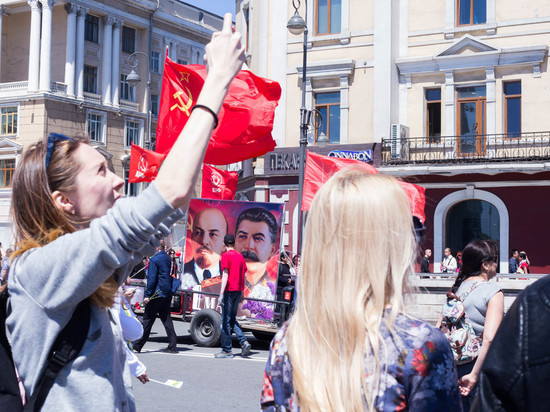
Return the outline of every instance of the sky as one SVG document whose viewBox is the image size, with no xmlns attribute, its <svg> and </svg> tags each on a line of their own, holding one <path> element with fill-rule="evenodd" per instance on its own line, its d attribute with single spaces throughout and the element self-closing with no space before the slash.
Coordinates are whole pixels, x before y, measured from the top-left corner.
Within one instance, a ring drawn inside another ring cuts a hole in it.
<svg viewBox="0 0 550 412">
<path fill-rule="evenodd" d="M 229 11 L 233 16 L 234 21 L 235 9 L 235 0 L 181 0 L 184 2 L 200 8 L 217 15 L 222 16 Z"/>
</svg>

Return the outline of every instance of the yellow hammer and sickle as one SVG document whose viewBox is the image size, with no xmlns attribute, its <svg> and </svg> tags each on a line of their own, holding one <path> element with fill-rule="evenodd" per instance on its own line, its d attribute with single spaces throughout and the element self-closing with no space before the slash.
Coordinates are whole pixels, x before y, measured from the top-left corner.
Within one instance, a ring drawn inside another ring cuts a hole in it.
<svg viewBox="0 0 550 412">
<path fill-rule="evenodd" d="M 184 103 L 182 98 L 183 92 L 181 91 L 176 92 L 176 93 L 172 96 L 180 102 L 175 104 L 169 109 L 172 111 L 177 108 L 186 113 L 189 118 L 190 114 L 189 109 L 190 108 L 193 102 L 192 94 L 191 94 L 190 90 L 186 87 L 185 87 L 187 91 L 188 96 L 188 100 L 187 104 Z"/>
</svg>

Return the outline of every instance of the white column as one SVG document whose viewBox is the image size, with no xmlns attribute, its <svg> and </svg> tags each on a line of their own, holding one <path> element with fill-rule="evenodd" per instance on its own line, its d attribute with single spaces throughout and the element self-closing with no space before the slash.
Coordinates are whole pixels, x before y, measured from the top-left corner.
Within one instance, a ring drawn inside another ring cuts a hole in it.
<svg viewBox="0 0 550 412">
<path fill-rule="evenodd" d="M 31 7 L 31 24 L 30 35 L 29 58 L 28 83 L 28 91 L 33 92 L 38 91 L 39 83 L 40 52 L 40 38 L 41 16 L 40 4 L 39 0 L 29 0 L 28 3 Z"/>
<path fill-rule="evenodd" d="M 5 14 L 9 14 L 9 13 L 6 7 L 2 5 L 0 5 L 0 70 L 1 68 L 1 58 L 2 40 L 2 23 L 3 17 Z M 1 75 L 1 70 L 0 73 Z"/>
<path fill-rule="evenodd" d="M 268 44 L 269 26 L 269 2 L 258 2 L 259 12 L 258 37 L 259 37 L 258 41 L 259 45 L 257 55 L 258 59 L 257 64 L 258 72 L 256 73 L 260 76 L 267 77 L 268 75 L 267 69 L 268 59 L 268 52 L 269 48 Z"/>
<path fill-rule="evenodd" d="M 89 10 L 89 9 L 79 6 L 77 8 L 77 28 L 76 51 L 76 84 L 77 98 L 83 101 L 84 97 L 83 93 L 84 77 L 84 52 L 85 42 L 84 38 L 85 32 L 85 17 Z"/>
<path fill-rule="evenodd" d="M 113 26 L 115 19 L 111 16 L 106 16 L 103 20 L 104 25 L 103 36 L 103 41 L 102 70 L 101 74 L 102 78 L 102 87 L 103 105 L 112 105 L 111 96 L 111 74 L 112 66 L 111 68 L 112 54 L 112 42 Z"/>
<path fill-rule="evenodd" d="M 496 133 L 496 87 L 495 72 L 493 67 L 486 69 L 486 132 L 489 136 Z"/>
<path fill-rule="evenodd" d="M 452 71 L 448 72 L 445 72 L 445 133 L 446 136 L 456 136 L 455 119 L 455 99 L 454 80 L 454 76 Z"/>
<path fill-rule="evenodd" d="M 75 97 L 75 78 L 76 38 L 76 7 L 71 3 L 67 3 L 64 8 L 67 12 L 67 24 L 66 47 L 65 76 L 65 82 L 67 89 L 67 96 L 73 98 Z"/>
<path fill-rule="evenodd" d="M 347 75 L 341 75 L 340 78 L 340 143 L 344 144 L 348 143 L 349 119 L 349 84 Z"/>
<path fill-rule="evenodd" d="M 282 2 L 273 3 L 272 9 L 270 13 L 271 19 L 271 36 L 270 45 L 272 57 L 270 67 L 270 78 L 277 81 L 281 86 L 282 92 L 280 102 L 286 102 L 287 78 L 286 70 L 287 64 L 287 42 L 288 32 L 286 26 L 288 18 L 288 2 L 284 1 Z M 276 141 L 278 146 L 286 146 L 286 104 L 280 104 L 275 110 L 275 115 L 273 131 L 273 136 Z"/>
<path fill-rule="evenodd" d="M 174 41 L 176 40 L 171 40 L 170 45 L 171 43 L 170 52 L 170 56 L 171 60 L 177 63 L 178 49 L 178 42 Z"/>
<path fill-rule="evenodd" d="M 120 81 L 120 29 L 123 24 L 123 21 L 119 19 L 116 19 L 113 25 L 112 53 L 112 74 L 111 78 L 112 80 L 111 84 L 112 94 L 112 103 L 114 107 L 119 107 L 120 103 L 119 104 L 120 97 L 119 93 Z"/>
<path fill-rule="evenodd" d="M 51 60 L 52 38 L 52 10 L 55 0 L 41 0 L 42 8 L 42 31 L 40 61 L 40 79 L 39 90 L 45 92 L 51 92 Z"/>
</svg>

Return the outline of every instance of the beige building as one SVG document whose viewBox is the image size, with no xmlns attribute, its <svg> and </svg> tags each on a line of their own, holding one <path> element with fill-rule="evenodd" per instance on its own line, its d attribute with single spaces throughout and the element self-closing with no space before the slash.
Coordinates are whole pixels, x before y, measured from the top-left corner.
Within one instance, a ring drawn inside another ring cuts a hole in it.
<svg viewBox="0 0 550 412">
<path fill-rule="evenodd" d="M 141 190 L 141 185 L 127 184 L 131 143 L 150 148 L 155 139 L 156 122 L 162 81 L 162 69 L 166 50 L 171 59 L 182 64 L 202 63 L 204 48 L 210 39 L 213 31 L 221 28 L 224 19 L 179 1 L 167 0 L 81 0 L 72 2 L 61 0 L 0 0 L 0 240 L 6 248 L 12 241 L 8 215 L 11 195 L 11 178 L 19 156 L 25 147 L 52 132 L 62 133 L 70 136 L 79 131 L 86 131 L 97 149 L 108 159 L 113 170 L 126 180 L 125 194 L 135 194 Z M 133 68 L 142 80 L 134 87 L 127 79 Z"/>
<path fill-rule="evenodd" d="M 286 202 L 288 212 L 284 246 L 293 251 L 297 249 L 297 225 L 298 151 L 302 89 L 306 91 L 306 109 L 319 109 L 323 116 L 322 130 L 329 137 L 328 149 L 317 149 L 315 143 L 317 132 L 310 126 L 307 147 L 331 155 L 371 160 L 382 171 L 411 179 L 426 188 L 426 246 L 434 251 L 435 263 L 439 262 L 447 245 L 456 253 L 474 238 L 496 239 L 500 246 L 500 270 L 506 273 L 509 248 L 525 248 L 540 272 L 550 271 L 550 260 L 546 258 L 540 240 L 546 237 L 550 227 L 542 213 L 549 201 L 550 119 L 546 114 L 550 109 L 548 61 L 548 46 L 550 42 L 550 5 L 540 0 L 528 3 L 509 0 L 447 0 L 429 3 L 419 0 L 238 0 L 236 23 L 247 40 L 250 66 L 259 74 L 281 82 L 283 94 L 275 119 L 274 135 L 279 147 L 272 153 L 254 161 L 254 168 L 244 166 L 239 196 L 258 200 Z M 289 34 L 286 24 L 295 11 L 295 5 L 309 28 L 307 47 L 307 77 L 302 79 L 303 36 Z"/>
</svg>

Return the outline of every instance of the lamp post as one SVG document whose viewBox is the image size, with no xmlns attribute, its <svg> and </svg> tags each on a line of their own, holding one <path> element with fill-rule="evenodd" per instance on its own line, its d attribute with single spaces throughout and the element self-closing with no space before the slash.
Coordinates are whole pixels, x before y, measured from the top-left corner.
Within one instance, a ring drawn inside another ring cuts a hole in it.
<svg viewBox="0 0 550 412">
<path fill-rule="evenodd" d="M 139 74 L 134 70 L 138 67 L 139 63 L 137 59 L 137 55 L 141 55 L 146 58 L 147 64 L 147 87 L 145 100 L 144 104 L 147 110 L 147 127 L 146 140 L 150 145 L 151 139 L 151 110 L 150 106 L 151 86 L 151 82 L 150 61 L 148 57 L 144 52 L 137 51 L 128 56 L 128 62 L 132 69 L 128 75 L 126 79 L 127 83 L 132 87 L 136 87 L 141 81 Z"/>
<path fill-rule="evenodd" d="M 299 155 L 299 193 L 298 210 L 299 214 L 298 227 L 298 248 L 297 253 L 301 255 L 302 244 L 303 214 L 301 209 L 302 203 L 306 155 L 307 137 L 307 132 L 313 111 L 307 110 L 305 106 L 306 94 L 305 88 L 307 76 L 307 42 L 308 30 L 306 22 L 300 15 L 298 11 L 301 4 L 300 0 L 293 0 L 292 3 L 295 9 L 295 13 L 287 23 L 287 27 L 290 33 L 295 35 L 299 35 L 303 33 L 303 53 L 302 76 L 302 95 L 300 113 L 300 138 L 299 142 L 300 146 Z M 317 140 L 318 145 L 322 147 L 329 142 L 322 131 Z M 307 21 L 307 0 L 305 6 L 305 17 Z M 316 113 L 316 116 L 320 116 L 320 113 Z"/>
</svg>

